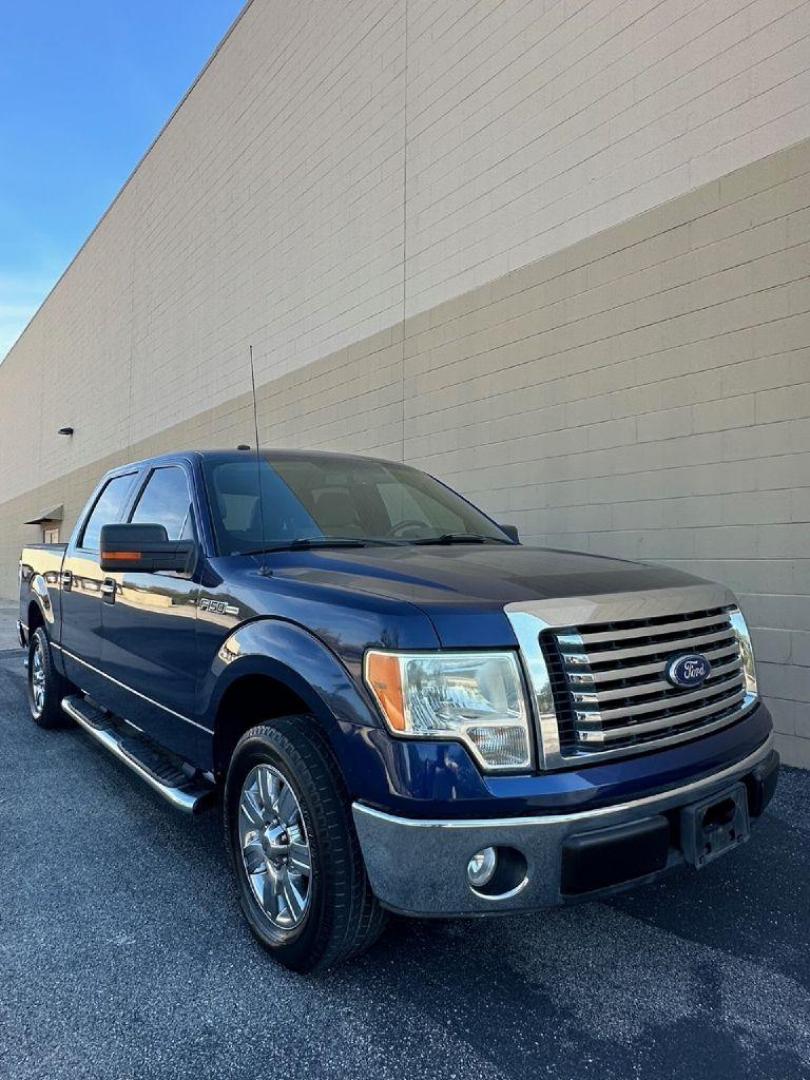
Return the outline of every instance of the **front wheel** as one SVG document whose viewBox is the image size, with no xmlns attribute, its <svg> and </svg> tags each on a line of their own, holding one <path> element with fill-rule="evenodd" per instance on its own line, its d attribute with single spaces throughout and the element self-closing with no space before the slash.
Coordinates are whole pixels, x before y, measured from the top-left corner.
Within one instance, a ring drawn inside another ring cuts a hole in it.
<svg viewBox="0 0 810 1080">
<path fill-rule="evenodd" d="M 226 841 L 236 877 L 241 905 L 250 927 L 263 945 L 284 965 L 299 972 L 319 971 L 358 954 L 374 942 L 384 926 L 385 914 L 371 892 L 353 824 L 349 799 L 333 755 L 314 718 L 307 716 L 289 716 L 249 730 L 237 744 L 227 774 L 224 801 Z"/>
<path fill-rule="evenodd" d="M 49 729 L 68 726 L 72 723 L 61 708 L 62 698 L 71 692 L 72 687 L 57 671 L 54 665 L 50 644 L 44 628 L 40 626 L 31 634 L 29 646 L 27 689 L 30 712 L 33 720 L 40 727 Z"/>
</svg>

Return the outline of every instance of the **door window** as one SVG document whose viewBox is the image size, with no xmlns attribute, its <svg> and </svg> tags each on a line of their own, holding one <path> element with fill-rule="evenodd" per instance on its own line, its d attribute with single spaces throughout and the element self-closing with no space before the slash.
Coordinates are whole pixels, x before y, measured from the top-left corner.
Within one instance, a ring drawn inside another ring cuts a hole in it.
<svg viewBox="0 0 810 1080">
<path fill-rule="evenodd" d="M 170 466 L 154 470 L 140 496 L 131 518 L 132 523 L 164 525 L 169 540 L 194 539 L 194 530 L 191 503 L 191 495 L 185 471 L 180 466 Z"/>
<path fill-rule="evenodd" d="M 84 526 L 79 547 L 96 553 L 99 549 L 100 533 L 104 525 L 117 523 L 121 520 L 132 485 L 135 474 L 131 473 L 111 478 L 102 490 Z"/>
</svg>

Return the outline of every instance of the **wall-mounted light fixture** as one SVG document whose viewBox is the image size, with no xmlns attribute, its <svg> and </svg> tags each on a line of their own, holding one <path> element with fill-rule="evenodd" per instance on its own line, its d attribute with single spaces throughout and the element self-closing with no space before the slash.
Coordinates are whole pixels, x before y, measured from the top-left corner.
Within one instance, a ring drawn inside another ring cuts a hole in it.
<svg viewBox="0 0 810 1080">
<path fill-rule="evenodd" d="M 63 436 L 72 436 L 74 433 L 74 428 L 69 426 L 59 428 L 58 435 Z"/>
</svg>

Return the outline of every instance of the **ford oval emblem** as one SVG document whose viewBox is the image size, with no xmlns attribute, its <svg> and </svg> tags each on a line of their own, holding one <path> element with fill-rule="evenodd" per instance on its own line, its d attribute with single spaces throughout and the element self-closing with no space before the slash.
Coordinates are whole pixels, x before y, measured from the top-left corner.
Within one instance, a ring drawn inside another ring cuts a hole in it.
<svg viewBox="0 0 810 1080">
<path fill-rule="evenodd" d="M 682 654 L 673 658 L 668 662 L 666 670 L 666 677 L 674 686 L 682 688 L 693 688 L 701 686 L 711 674 L 711 665 L 708 659 L 703 654 L 694 654 Z"/>
</svg>

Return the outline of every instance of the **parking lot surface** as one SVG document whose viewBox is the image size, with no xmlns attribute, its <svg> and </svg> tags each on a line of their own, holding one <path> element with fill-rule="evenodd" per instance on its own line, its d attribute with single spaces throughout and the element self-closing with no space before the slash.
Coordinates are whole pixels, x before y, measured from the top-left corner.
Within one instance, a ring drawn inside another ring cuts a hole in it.
<svg viewBox="0 0 810 1080">
<path fill-rule="evenodd" d="M 180 816 L 78 730 L 40 732 L 27 717 L 20 650 L 0 651 L 0 1078 L 171 1078 L 312 1077 L 483 1080 L 501 1077 L 612 1078 L 810 1078 L 810 774 L 785 769 L 777 798 L 747 846 L 699 874 L 683 873 L 612 901 L 489 921 L 395 922 L 375 949 L 355 963 L 318 978 L 296 976 L 276 966 L 252 939 L 242 922 L 230 883 L 215 811 L 195 821 Z"/>
</svg>

